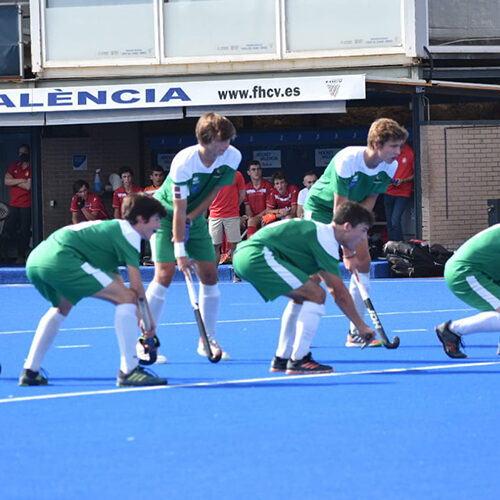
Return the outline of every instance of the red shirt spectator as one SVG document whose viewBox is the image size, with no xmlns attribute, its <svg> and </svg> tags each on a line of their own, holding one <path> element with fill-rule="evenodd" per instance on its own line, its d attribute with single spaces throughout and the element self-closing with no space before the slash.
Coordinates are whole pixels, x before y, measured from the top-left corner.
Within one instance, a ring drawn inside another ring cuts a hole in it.
<svg viewBox="0 0 500 500">
<path fill-rule="evenodd" d="M 224 186 L 219 192 L 210 206 L 210 218 L 218 218 L 239 217 L 240 213 L 239 192 L 245 190 L 245 184 L 243 175 L 238 171 L 236 171 L 235 179 L 232 185 Z"/>
<path fill-rule="evenodd" d="M 414 153 L 412 148 L 406 143 L 397 159 L 398 163 L 398 167 L 393 180 L 393 183 L 389 184 L 386 193 L 393 196 L 397 196 L 410 197 L 413 191 L 414 165 Z M 400 181 L 399 183 L 395 183 L 396 179 Z"/>
<path fill-rule="evenodd" d="M 114 191 L 113 198 L 112 207 L 114 210 L 114 218 L 117 219 L 122 217 L 121 207 L 123 198 L 129 194 L 134 193 L 139 193 L 144 191 L 140 186 L 133 184 L 133 173 L 130 167 L 125 166 L 120 168 L 119 173 L 120 177 L 122 181 L 123 185 Z"/>
<path fill-rule="evenodd" d="M 268 180 L 262 178 L 259 187 L 255 187 L 251 181 L 245 185 L 246 194 L 245 201 L 245 206 L 249 206 L 251 210 L 253 215 L 259 214 L 266 209 L 266 205 L 267 199 L 273 188 L 271 184 Z"/>
<path fill-rule="evenodd" d="M 16 185 L 12 185 L 10 188 L 10 205 L 14 207 L 28 208 L 31 207 L 31 191 L 20 187 Z M 14 179 L 22 179 L 27 180 L 31 179 L 31 169 L 30 164 L 25 163 L 26 167 L 23 169 L 23 161 L 18 161 L 12 163 L 9 167 L 7 173 Z"/>
<path fill-rule="evenodd" d="M 87 198 L 85 201 L 84 210 L 81 211 L 82 217 L 84 221 L 93 220 L 106 220 L 110 219 L 109 215 L 100 197 L 94 193 L 88 193 Z M 75 194 L 71 201 L 70 211 L 73 213 L 78 213 L 80 210 L 77 205 L 78 194 Z M 89 212 L 94 215 L 94 219 L 90 219 L 86 214 L 85 211 Z"/>
<path fill-rule="evenodd" d="M 280 210 L 287 209 L 290 213 L 293 208 L 297 206 L 297 201 L 299 190 L 296 185 L 288 184 L 280 190 L 273 188 L 267 199 L 267 210 Z M 279 214 L 277 214 L 279 219 Z"/>
</svg>

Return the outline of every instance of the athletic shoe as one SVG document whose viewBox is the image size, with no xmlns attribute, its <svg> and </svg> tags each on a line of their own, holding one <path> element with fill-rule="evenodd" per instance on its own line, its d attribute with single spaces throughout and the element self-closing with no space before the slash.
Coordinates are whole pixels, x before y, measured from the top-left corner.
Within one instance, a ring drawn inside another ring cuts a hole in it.
<svg viewBox="0 0 500 500">
<path fill-rule="evenodd" d="M 124 374 L 120 369 L 117 379 L 117 386 L 122 387 L 126 386 L 130 387 L 139 386 L 148 386 L 167 385 L 167 379 L 156 376 L 152 371 L 147 370 L 141 366 L 137 366 L 130 374 Z"/>
<path fill-rule="evenodd" d="M 435 331 L 447 355 L 451 358 L 467 358 L 467 355 L 460 350 L 460 347 L 465 347 L 460 336 L 454 333 L 449 329 L 449 325 L 452 321 L 448 321 L 435 327 Z"/>
<path fill-rule="evenodd" d="M 362 347 L 365 345 L 365 341 L 361 335 L 357 331 L 353 332 L 349 332 L 347 338 L 345 345 L 347 347 Z M 365 347 L 381 347 L 383 344 L 382 340 L 378 339 L 374 339 Z"/>
<path fill-rule="evenodd" d="M 28 369 L 23 369 L 23 370 L 19 378 L 19 386 L 33 386 L 48 385 L 48 378 L 39 372 Z"/>
<path fill-rule="evenodd" d="M 277 356 L 275 356 L 272 361 L 270 367 L 270 371 L 271 373 L 280 372 L 285 372 L 287 368 L 287 362 L 290 361 L 286 358 L 282 358 Z"/>
<path fill-rule="evenodd" d="M 214 355 L 222 351 L 221 360 L 225 361 L 230 360 L 229 354 L 223 350 L 214 337 L 210 338 L 209 339 L 212 348 L 212 352 Z M 200 337 L 197 349 L 197 353 L 201 356 L 208 357 L 204 344 L 202 339 Z"/>
<path fill-rule="evenodd" d="M 286 370 L 286 375 L 317 374 L 328 373 L 333 372 L 333 367 L 326 365 L 322 365 L 313 360 L 310 352 L 300 360 L 289 359 L 287 363 Z"/>
</svg>

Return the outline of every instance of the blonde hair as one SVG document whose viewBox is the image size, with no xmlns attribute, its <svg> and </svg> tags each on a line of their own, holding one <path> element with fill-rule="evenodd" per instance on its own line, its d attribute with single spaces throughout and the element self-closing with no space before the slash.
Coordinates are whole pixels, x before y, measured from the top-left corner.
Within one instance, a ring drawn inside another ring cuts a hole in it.
<svg viewBox="0 0 500 500">
<path fill-rule="evenodd" d="M 230 120 L 220 114 L 214 113 L 207 113 L 200 117 L 196 125 L 195 132 L 198 142 L 203 145 L 208 144 L 215 140 L 225 141 L 226 140 L 232 140 L 236 135 L 236 129 Z"/>
<path fill-rule="evenodd" d="M 373 122 L 369 129 L 367 142 L 368 146 L 372 147 L 376 144 L 380 144 L 382 145 L 389 141 L 401 141 L 406 142 L 408 135 L 408 131 L 394 120 L 386 118 L 380 118 Z"/>
</svg>

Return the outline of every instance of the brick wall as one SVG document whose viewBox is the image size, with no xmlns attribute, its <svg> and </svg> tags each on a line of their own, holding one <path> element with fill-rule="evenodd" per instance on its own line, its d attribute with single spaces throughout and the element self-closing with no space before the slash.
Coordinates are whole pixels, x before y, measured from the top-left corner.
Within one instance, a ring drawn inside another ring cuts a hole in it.
<svg viewBox="0 0 500 500">
<path fill-rule="evenodd" d="M 494 122 L 484 124 L 460 123 L 451 124 L 432 124 L 424 125 L 421 130 L 422 205 L 423 238 L 433 243 L 439 243 L 453 250 L 473 235 L 488 226 L 487 199 L 500 198 L 500 123 Z"/>
<path fill-rule="evenodd" d="M 138 128 L 137 123 L 92 124 L 83 128 L 85 137 L 43 137 L 42 142 L 42 188 L 43 220 L 44 238 L 55 230 L 71 222 L 70 202 L 73 195 L 72 185 L 75 180 L 82 179 L 88 182 L 92 192 L 95 173 L 96 169 L 101 168 L 101 180 L 104 185 L 108 183 L 109 174 L 117 172 L 120 167 L 124 165 L 131 167 L 134 172 L 134 181 L 140 185 L 140 154 Z M 73 171 L 73 155 L 87 154 L 88 171 Z M 112 213 L 111 207 L 112 193 L 108 192 L 103 195 L 103 199 L 111 217 Z M 55 207 L 50 207 L 50 200 L 55 200 Z"/>
</svg>

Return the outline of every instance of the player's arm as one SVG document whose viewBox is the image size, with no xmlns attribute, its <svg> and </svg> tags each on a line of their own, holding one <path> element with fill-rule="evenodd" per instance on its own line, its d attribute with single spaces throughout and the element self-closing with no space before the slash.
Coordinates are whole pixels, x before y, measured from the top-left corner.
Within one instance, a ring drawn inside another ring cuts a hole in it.
<svg viewBox="0 0 500 500">
<path fill-rule="evenodd" d="M 360 202 L 361 205 L 369 211 L 372 212 L 375 206 L 375 204 L 378 196 L 377 192 L 372 194 L 368 195 L 364 200 Z"/>
<path fill-rule="evenodd" d="M 78 212 L 72 212 L 72 224 L 77 224 L 79 223 L 79 219 Z"/>
<path fill-rule="evenodd" d="M 297 204 L 292 204 L 286 216 L 286 218 L 293 218 L 297 217 Z"/>
<path fill-rule="evenodd" d="M 126 265 L 130 284 L 130 288 L 136 295 L 137 299 L 141 298 L 145 298 L 145 292 L 139 268 L 131 265 Z M 147 337 L 153 337 L 155 334 L 155 325 L 150 313 L 151 331 L 146 331 L 144 327 L 144 322 L 140 320 L 140 327 L 143 335 Z M 142 320 L 140 313 L 140 309 L 138 307 L 137 312 L 138 318 Z"/>
<path fill-rule="evenodd" d="M 183 272 L 187 269 L 191 269 L 190 259 L 186 256 L 185 247 L 185 242 L 187 241 L 186 234 L 186 224 L 187 216 L 186 212 L 187 208 L 187 198 L 182 199 L 174 199 L 173 202 L 174 210 L 173 215 L 172 230 L 173 236 L 172 240 L 174 244 L 174 252 L 179 270 Z"/>
<path fill-rule="evenodd" d="M 338 276 L 326 270 L 322 270 L 318 273 L 326 286 L 329 292 L 337 305 L 348 318 L 354 323 L 360 334 L 365 340 L 369 340 L 375 337 L 375 331 L 364 322 L 357 312 L 351 296 L 340 276 Z"/>
<path fill-rule="evenodd" d="M 202 200 L 200 204 L 191 211 L 187 216 L 192 220 L 193 220 L 203 214 L 207 210 L 214 200 L 220 190 L 224 186 L 215 186 L 209 194 Z M 175 206 L 175 202 L 178 200 L 174 200 L 174 208 Z M 185 211 L 187 208 L 187 201 L 186 206 Z"/>
<path fill-rule="evenodd" d="M 99 210 L 91 211 L 84 207 L 81 210 L 82 212 L 85 216 L 89 221 L 97 220 L 99 212 Z"/>
</svg>

